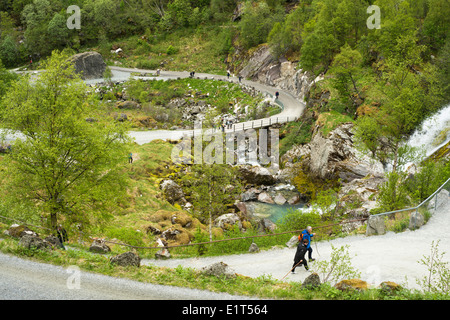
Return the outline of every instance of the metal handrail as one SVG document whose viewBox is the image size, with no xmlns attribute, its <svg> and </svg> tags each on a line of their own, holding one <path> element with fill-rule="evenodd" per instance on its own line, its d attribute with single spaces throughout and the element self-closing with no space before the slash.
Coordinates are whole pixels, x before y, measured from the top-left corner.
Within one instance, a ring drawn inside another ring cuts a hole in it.
<svg viewBox="0 0 450 320">
<path fill-rule="evenodd" d="M 418 205 L 414 207 L 407 208 L 393 211 L 386 212 L 373 215 L 371 216 L 379 216 L 402 212 L 407 211 L 417 210 L 421 207 L 427 202 L 435 196 L 443 189 L 446 184 L 450 182 L 450 177 L 446 182 L 441 185 L 436 191 L 425 200 Z M 436 210 L 436 205 L 435 208 Z"/>
</svg>

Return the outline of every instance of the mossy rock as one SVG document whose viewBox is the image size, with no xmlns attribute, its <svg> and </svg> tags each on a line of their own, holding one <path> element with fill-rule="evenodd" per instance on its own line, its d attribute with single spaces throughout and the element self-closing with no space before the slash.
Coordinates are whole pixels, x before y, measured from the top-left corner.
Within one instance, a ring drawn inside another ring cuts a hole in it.
<svg viewBox="0 0 450 320">
<path fill-rule="evenodd" d="M 391 294 L 398 291 L 402 290 L 403 288 L 402 286 L 394 282 L 389 281 L 385 281 L 380 284 L 379 289 L 381 289 L 381 291 L 387 294 Z"/>
<path fill-rule="evenodd" d="M 350 291 L 354 290 L 359 291 L 364 291 L 368 289 L 369 287 L 368 283 L 362 280 L 358 279 L 352 279 L 348 280 L 343 280 L 335 285 L 334 287 L 342 291 Z"/>
<path fill-rule="evenodd" d="M 17 226 L 17 225 L 15 226 L 11 226 L 13 227 L 9 228 L 8 233 L 11 237 L 17 238 L 21 238 L 23 236 L 28 233 L 31 234 L 31 233 L 37 236 L 39 235 L 33 231 L 26 226 L 25 225 L 21 225 Z"/>
<path fill-rule="evenodd" d="M 252 225 L 250 221 L 244 220 L 246 221 L 242 221 L 242 227 L 247 230 L 252 229 Z"/>
<path fill-rule="evenodd" d="M 163 221 L 171 221 L 172 216 L 177 214 L 178 212 L 169 211 L 165 210 L 158 210 L 157 212 L 153 214 L 149 217 L 149 221 L 156 223 L 159 223 Z"/>
<path fill-rule="evenodd" d="M 171 220 L 173 224 L 179 224 L 183 227 L 188 227 L 192 225 L 192 221 L 193 221 L 192 217 L 187 214 L 188 213 L 182 212 L 177 212 L 171 216 Z"/>
</svg>

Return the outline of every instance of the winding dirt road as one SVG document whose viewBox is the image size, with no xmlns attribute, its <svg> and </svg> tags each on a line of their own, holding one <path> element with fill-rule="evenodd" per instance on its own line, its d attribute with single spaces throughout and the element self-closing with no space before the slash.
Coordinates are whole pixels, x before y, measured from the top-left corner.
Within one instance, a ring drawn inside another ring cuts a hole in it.
<svg viewBox="0 0 450 320">
<path fill-rule="evenodd" d="M 384 281 L 393 281 L 412 289 L 421 289 L 415 281 L 426 276 L 427 268 L 417 262 L 425 256 L 429 256 L 432 242 L 439 241 L 439 252 L 445 252 L 444 261 L 450 261 L 450 200 L 446 200 L 433 215 L 426 225 L 414 231 L 407 231 L 400 233 L 389 232 L 384 235 L 372 236 L 359 235 L 340 238 L 330 241 L 317 241 L 313 246 L 313 259 L 330 261 L 333 246 L 337 248 L 348 245 L 352 264 L 361 274 L 361 279 L 366 281 L 373 286 L 377 286 Z M 143 264 L 172 267 L 174 268 L 179 265 L 199 269 L 217 262 L 223 262 L 230 266 L 236 273 L 251 277 L 267 276 L 269 275 L 276 279 L 282 279 L 291 269 L 296 249 L 284 248 L 245 254 L 225 256 L 201 258 L 158 260 L 144 260 Z M 303 281 L 310 273 L 302 267 L 296 268 L 296 274 L 289 274 L 284 281 Z M 314 272 L 314 261 L 309 265 Z"/>
</svg>

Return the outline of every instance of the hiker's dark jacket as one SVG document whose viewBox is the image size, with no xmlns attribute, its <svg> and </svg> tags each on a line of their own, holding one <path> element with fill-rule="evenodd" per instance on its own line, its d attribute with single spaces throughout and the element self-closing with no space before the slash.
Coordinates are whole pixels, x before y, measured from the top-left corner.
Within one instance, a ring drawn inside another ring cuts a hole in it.
<svg viewBox="0 0 450 320">
<path fill-rule="evenodd" d="M 301 260 L 305 261 L 305 255 L 307 251 L 307 247 L 302 243 L 301 243 L 297 246 L 297 250 L 294 258 L 294 262 L 297 263 Z"/>
</svg>

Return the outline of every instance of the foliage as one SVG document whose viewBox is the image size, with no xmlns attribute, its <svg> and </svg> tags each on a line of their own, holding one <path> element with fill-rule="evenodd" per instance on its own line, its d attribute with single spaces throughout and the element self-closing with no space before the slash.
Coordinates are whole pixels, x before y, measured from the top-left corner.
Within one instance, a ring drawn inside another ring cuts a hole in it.
<svg viewBox="0 0 450 320">
<path fill-rule="evenodd" d="M 90 219 L 108 216 L 123 193 L 123 183 L 120 164 L 125 162 L 127 151 L 127 140 L 124 133 L 126 128 L 121 125 L 102 122 L 89 123 L 84 120 L 95 102 L 89 94 L 85 85 L 74 72 L 74 68 L 66 56 L 55 51 L 52 56 L 45 64 L 46 71 L 41 73 L 39 82 L 32 81 L 29 76 L 23 77 L 13 84 L 10 91 L 5 95 L 0 111 L 3 126 L 8 128 L 7 132 L 21 132 L 25 139 L 16 139 L 13 145 L 13 151 L 7 159 L 6 173 L 10 178 L 10 191 L 19 199 L 35 200 L 45 212 L 49 213 L 51 226 L 55 228 L 60 215 L 73 222 L 87 223 Z M 87 217 L 85 211 L 98 213 L 96 217 Z"/>
<path fill-rule="evenodd" d="M 227 165 L 215 164 L 195 164 L 191 167 L 192 171 L 181 178 L 182 187 L 185 193 L 189 194 L 189 198 L 194 207 L 194 216 L 197 216 L 201 221 L 206 222 L 209 226 L 210 242 L 212 239 L 212 221 L 220 215 L 226 213 L 227 205 L 234 202 L 235 198 L 241 191 L 241 187 L 237 178 L 237 169 Z"/>
<path fill-rule="evenodd" d="M 18 77 L 15 73 L 7 71 L 3 65 L 1 59 L 0 61 L 0 100 L 1 100 L 14 81 L 18 79 Z"/>
<path fill-rule="evenodd" d="M 243 46 L 247 49 L 254 47 L 262 43 L 266 42 L 267 38 L 275 23 L 281 21 L 283 17 L 283 13 L 280 8 L 272 9 L 263 1 L 259 2 L 254 2 L 250 1 L 244 3 L 243 16 L 239 24 L 240 34 L 240 40 Z"/>
<path fill-rule="evenodd" d="M 422 287 L 424 291 L 436 293 L 448 294 L 450 290 L 450 269 L 448 265 L 450 263 L 443 261 L 445 252 L 439 252 L 439 246 L 440 240 L 436 241 L 438 242 L 433 241 L 431 245 L 431 249 L 430 256 L 423 256 L 419 263 L 427 267 L 428 275 L 416 281 Z"/>
<path fill-rule="evenodd" d="M 405 183 L 406 174 L 402 172 L 396 172 L 394 171 L 387 174 L 387 180 L 380 188 L 377 203 L 381 212 L 387 212 L 402 209 L 406 207 L 409 203 L 408 199 L 408 195 Z"/>
<path fill-rule="evenodd" d="M 360 274 L 351 264 L 351 259 L 350 255 L 348 251 L 350 247 L 347 245 L 339 247 L 341 248 L 334 247 L 332 244 L 331 261 L 322 260 L 324 261 L 317 261 L 314 266 L 314 270 L 321 276 L 321 281 L 325 283 L 325 282 L 336 283 L 344 279 L 350 279 L 359 278 Z"/>
<path fill-rule="evenodd" d="M 319 226 L 321 219 L 320 213 L 316 210 L 305 211 L 307 212 L 292 209 L 288 209 L 288 211 L 280 220 L 277 224 L 281 231 L 303 230 L 308 226 Z"/>
</svg>

